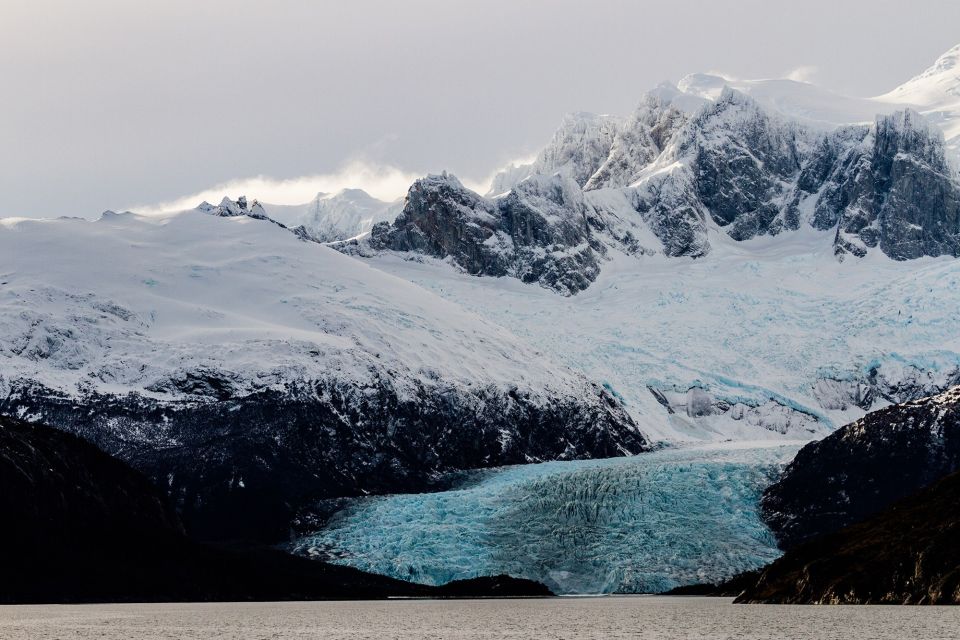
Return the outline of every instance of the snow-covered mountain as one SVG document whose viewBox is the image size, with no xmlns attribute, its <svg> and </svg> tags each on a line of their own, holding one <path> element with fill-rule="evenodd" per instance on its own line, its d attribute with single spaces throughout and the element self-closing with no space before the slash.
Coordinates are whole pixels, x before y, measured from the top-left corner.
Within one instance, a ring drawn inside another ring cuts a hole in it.
<svg viewBox="0 0 960 640">
<path fill-rule="evenodd" d="M 346 240 L 368 232 L 376 222 L 392 221 L 397 215 L 402 207 L 402 201 L 388 202 L 379 200 L 360 189 L 344 189 L 334 193 L 318 193 L 314 199 L 307 203 L 299 205 L 287 205 L 263 204 L 264 212 L 272 218 L 291 228 L 299 228 L 304 235 L 319 242 L 329 242 Z"/>
<path fill-rule="evenodd" d="M 920 74 L 886 94 L 877 97 L 876 101 L 909 106 L 921 112 L 930 121 L 943 130 L 948 146 L 954 158 L 960 157 L 960 45 L 957 45 L 938 58 L 933 65 Z"/>
<path fill-rule="evenodd" d="M 412 250 L 451 260 L 470 274 L 511 275 L 573 295 L 594 281 L 602 265 L 597 259 L 564 260 L 555 267 L 562 275 L 544 279 L 535 275 L 544 257 L 582 254 L 587 246 L 593 254 L 604 255 L 609 248 L 641 257 L 656 253 L 677 257 L 703 257 L 722 234 L 739 241 L 810 227 L 832 234 L 836 255 L 862 257 L 874 248 L 897 260 L 940 255 L 960 256 L 960 185 L 948 156 L 941 131 L 912 108 L 877 117 L 871 125 L 848 125 L 825 132 L 769 109 L 742 92 L 729 87 L 690 114 L 678 108 L 663 88 L 645 98 L 639 109 L 608 145 L 605 137 L 585 146 L 591 153 L 567 154 L 568 162 L 543 172 L 532 165 L 530 175 L 504 194 L 486 200 L 461 188 L 446 191 L 451 199 L 435 189 L 424 210 L 420 198 L 409 198 L 403 213 L 392 226 L 382 225 L 372 238 L 373 249 Z M 564 195 L 545 207 L 543 201 L 527 202 L 521 220 L 576 220 L 584 231 L 574 234 L 530 236 L 509 202 L 549 181 L 554 180 L 553 190 Z M 438 237 L 466 218 L 485 220 L 471 237 L 456 237 L 457 248 Z M 418 195 L 440 183 L 427 181 L 414 187 Z M 607 158 L 599 162 L 594 150 L 607 149 Z M 505 256 L 507 265 L 491 255 Z"/>
<path fill-rule="evenodd" d="M 452 174 L 429 176 L 416 182 L 409 191 L 404 208 L 392 225 L 377 224 L 364 244 L 375 250 L 412 251 L 440 258 L 449 258 L 468 273 L 497 276 L 511 275 L 525 282 L 537 282 L 563 293 L 572 294 L 586 288 L 599 272 L 600 253 L 605 251 L 604 246 L 593 238 L 590 216 L 594 215 L 577 183 L 565 173 L 531 176 L 502 196 L 494 199 L 484 198 L 466 188 Z M 345 245 L 344 251 L 354 251 L 354 245 Z"/>
<path fill-rule="evenodd" d="M 566 173 L 579 185 L 583 186 L 598 169 L 610 152 L 615 137 L 622 124 L 615 116 L 578 112 L 566 116 L 551 140 L 530 164 L 512 167 L 495 175 L 488 195 L 493 196 L 505 193 L 514 188 L 520 181 L 532 175 L 548 175 L 558 172 Z"/>
<path fill-rule="evenodd" d="M 960 268 L 960 192 L 950 148 L 938 123 L 892 99 L 850 98 L 792 80 L 738 81 L 695 73 L 677 85 L 663 84 L 644 96 L 634 114 L 624 120 L 580 114 L 567 119 L 534 163 L 502 173 L 488 197 L 473 193 L 448 174 L 423 178 L 411 188 L 403 210 L 393 223 L 375 225 L 369 237 L 342 246 L 342 251 L 430 289 L 517 333 L 619 393 L 646 434 L 668 440 L 819 436 L 873 408 L 935 393 L 960 380 L 953 282 Z"/>
<path fill-rule="evenodd" d="M 152 217 L 106 213 L 100 220 L 3 220 L 0 233 L 0 413 L 42 421 L 79 434 L 144 471 L 175 496 L 189 526 L 203 535 L 271 538 L 284 535 L 293 511 L 319 497 L 426 487 L 441 471 L 549 459 L 620 455 L 644 450 L 646 441 L 614 395 L 497 326 L 421 288 L 314 242 L 304 242 L 280 224 L 247 215 L 223 216 L 224 210 L 251 210 L 234 201 L 215 208 Z"/>
</svg>

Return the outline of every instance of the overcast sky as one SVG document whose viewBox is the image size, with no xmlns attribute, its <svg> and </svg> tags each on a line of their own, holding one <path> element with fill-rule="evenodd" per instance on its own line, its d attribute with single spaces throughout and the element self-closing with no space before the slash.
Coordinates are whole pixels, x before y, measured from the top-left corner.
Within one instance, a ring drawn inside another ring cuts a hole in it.
<svg viewBox="0 0 960 640">
<path fill-rule="evenodd" d="M 531 154 L 548 139 L 564 113 L 579 110 L 627 114 L 647 88 L 695 71 L 718 70 L 740 78 L 783 77 L 800 67 L 817 84 L 856 95 L 881 94 L 920 71 L 960 39 L 960 2 L 852 0 L 618 2 L 606 0 L 555 1 L 491 0 L 480 2 L 446 0 L 242 1 L 0 0 L 0 216 L 96 215 L 105 210 L 169 202 L 231 182 L 264 175 L 260 183 L 237 186 L 269 200 L 304 201 L 316 190 L 365 185 L 381 197 L 398 193 L 412 175 L 449 169 L 471 182 L 481 182 L 499 165 Z"/>
</svg>

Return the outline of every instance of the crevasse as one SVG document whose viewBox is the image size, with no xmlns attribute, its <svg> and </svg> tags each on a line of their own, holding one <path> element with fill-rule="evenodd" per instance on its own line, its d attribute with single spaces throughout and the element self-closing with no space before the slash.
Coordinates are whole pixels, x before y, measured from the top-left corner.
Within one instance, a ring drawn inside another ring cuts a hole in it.
<svg viewBox="0 0 960 640">
<path fill-rule="evenodd" d="M 749 447 L 728 445 L 664 450 L 628 458 L 535 464 L 477 472 L 456 490 L 427 494 L 380 496 L 354 500 L 333 516 L 324 529 L 294 542 L 295 552 L 412 581 L 434 584 L 470 577 L 503 573 L 538 580 L 563 594 L 660 592 L 684 584 L 717 581 L 770 562 L 779 555 L 773 536 L 758 516 L 759 493 L 798 449 L 799 444 Z"/>
</svg>

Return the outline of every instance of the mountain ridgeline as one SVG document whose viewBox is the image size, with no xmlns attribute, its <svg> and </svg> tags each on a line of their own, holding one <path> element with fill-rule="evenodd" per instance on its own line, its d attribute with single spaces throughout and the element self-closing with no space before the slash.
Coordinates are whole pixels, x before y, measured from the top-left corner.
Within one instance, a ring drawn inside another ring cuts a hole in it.
<svg viewBox="0 0 960 640">
<path fill-rule="evenodd" d="M 706 256 L 717 232 L 737 241 L 809 227 L 832 232 L 836 255 L 863 257 L 874 248 L 897 260 L 941 255 L 960 256 L 960 183 L 948 158 L 942 132 L 910 108 L 877 118 L 872 125 L 849 125 L 826 131 L 776 113 L 731 87 L 692 111 L 665 87 L 645 98 L 634 116 L 623 122 L 581 114 L 568 120 L 533 165 L 503 173 L 494 182 L 495 197 L 481 197 L 449 175 L 431 176 L 415 182 L 396 221 L 376 224 L 368 241 L 371 249 L 420 253 L 449 260 L 470 274 L 514 277 L 571 295 L 587 288 L 599 275 L 607 250 L 616 249 L 632 255 Z"/>
</svg>

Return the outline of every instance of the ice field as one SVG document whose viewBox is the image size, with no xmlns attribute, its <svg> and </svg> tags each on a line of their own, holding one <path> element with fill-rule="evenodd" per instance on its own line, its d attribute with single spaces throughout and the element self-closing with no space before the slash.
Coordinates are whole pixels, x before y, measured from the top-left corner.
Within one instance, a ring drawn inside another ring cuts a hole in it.
<svg viewBox="0 0 960 640">
<path fill-rule="evenodd" d="M 712 237 L 713 253 L 699 260 L 650 256 L 637 259 L 614 254 L 593 286 L 573 297 L 564 297 L 546 289 L 507 278 L 474 277 L 429 259 L 414 262 L 388 255 L 370 260 L 374 265 L 428 289 L 504 327 L 537 348 L 615 392 L 650 439 L 674 442 L 819 438 L 865 413 L 834 388 L 865 383 L 875 369 L 887 387 L 915 388 L 920 396 L 939 392 L 960 369 L 960 285 L 960 261 L 945 257 L 898 262 L 881 255 L 839 262 L 833 254 L 830 233 L 808 230 L 736 243 L 719 233 Z M 647 388 L 683 394 L 692 387 L 704 390 L 713 400 L 750 407 L 743 419 L 734 419 L 731 412 L 692 416 L 680 406 L 668 414 Z M 880 397 L 871 409 L 886 405 Z"/>
</svg>

